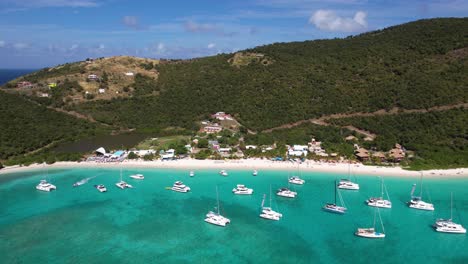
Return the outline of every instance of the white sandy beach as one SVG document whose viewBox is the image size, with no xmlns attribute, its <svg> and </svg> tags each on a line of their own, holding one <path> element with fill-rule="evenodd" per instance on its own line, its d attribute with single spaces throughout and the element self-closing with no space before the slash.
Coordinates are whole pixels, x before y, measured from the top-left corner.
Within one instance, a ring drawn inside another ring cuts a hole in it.
<svg viewBox="0 0 468 264">
<path fill-rule="evenodd" d="M 182 159 L 171 161 L 152 161 L 126 160 L 121 163 L 72 162 L 58 162 L 47 166 L 50 168 L 115 168 L 122 166 L 129 168 L 165 168 L 190 170 L 205 169 L 212 169 L 219 170 L 223 169 L 244 170 L 274 170 L 297 171 L 298 169 L 302 171 L 332 173 L 348 173 L 348 163 L 326 163 L 307 160 L 300 164 L 287 161 L 274 161 L 263 159 L 217 160 L 206 160 Z M 356 174 L 377 175 L 381 175 L 399 177 L 420 177 L 420 171 L 411 171 L 405 170 L 400 167 L 390 167 L 366 166 L 358 163 L 350 165 L 351 172 Z M 460 169 L 438 170 L 433 170 L 423 171 L 426 177 L 435 177 L 439 178 L 450 177 L 468 177 L 468 168 L 458 168 Z M 43 169 L 44 164 L 35 164 L 28 166 L 10 166 L 0 170 L 0 174 L 5 174 L 9 173 Z"/>
</svg>

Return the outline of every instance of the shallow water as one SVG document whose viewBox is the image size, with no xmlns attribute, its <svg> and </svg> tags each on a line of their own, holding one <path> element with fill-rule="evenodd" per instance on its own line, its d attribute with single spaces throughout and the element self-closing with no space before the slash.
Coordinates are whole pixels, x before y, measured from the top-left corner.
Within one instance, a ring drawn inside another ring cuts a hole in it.
<svg viewBox="0 0 468 264">
<path fill-rule="evenodd" d="M 9 174 L 0 176 L 0 251 L 3 263 L 189 263 L 351 263 L 468 263 L 468 241 L 466 235 L 437 234 L 431 227 L 435 219 L 450 216 L 450 192 L 454 193 L 454 220 L 467 226 L 468 215 L 468 179 L 424 179 L 424 199 L 432 201 L 436 208 L 435 213 L 410 209 L 404 204 L 408 200 L 412 183 L 419 180 L 393 177 L 384 179 L 393 203 L 393 209 L 380 209 L 387 237 L 382 240 L 370 240 L 353 236 L 357 227 L 371 227 L 373 223 L 374 209 L 363 204 L 366 198 L 379 194 L 380 181 L 377 176 L 356 176 L 362 190 L 341 192 L 348 208 L 347 215 L 337 215 L 321 211 L 322 204 L 333 201 L 334 180 L 345 175 L 317 173 L 302 173 L 306 185 L 291 187 L 299 193 L 295 200 L 273 196 L 273 206 L 285 216 L 278 222 L 265 220 L 258 217 L 260 204 L 264 193 L 269 193 L 270 184 L 274 190 L 287 185 L 288 172 L 262 171 L 255 177 L 248 171 L 229 171 L 229 177 L 219 176 L 216 170 L 196 171 L 196 177 L 188 177 L 188 171 L 163 169 L 123 169 L 124 179 L 136 188 L 121 190 L 114 185 L 119 179 L 119 169 L 83 169 L 49 170 L 49 179 L 59 189 L 51 193 L 36 192 L 35 185 L 47 174 L 43 171 Z M 223 228 L 204 223 L 204 215 L 216 205 L 215 185 L 218 186 L 222 211 L 231 221 L 230 226 Z M 181 180 L 193 189 L 191 193 L 176 193 L 164 189 L 177 180 Z M 235 196 L 231 191 L 239 182 L 255 189 L 253 196 Z M 73 189 L 72 184 L 78 180 L 97 175 L 85 185 Z M 108 193 L 98 193 L 93 184 L 106 184 Z M 143 173 L 146 180 L 138 181 L 127 177 L 134 173 Z"/>
</svg>

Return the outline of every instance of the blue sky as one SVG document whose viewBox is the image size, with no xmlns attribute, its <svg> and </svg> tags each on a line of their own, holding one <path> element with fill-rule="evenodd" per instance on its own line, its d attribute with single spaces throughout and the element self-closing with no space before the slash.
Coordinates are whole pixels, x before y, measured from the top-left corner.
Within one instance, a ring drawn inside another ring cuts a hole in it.
<svg viewBox="0 0 468 264">
<path fill-rule="evenodd" d="M 424 18 L 443 17 L 462 17 L 468 15 L 468 0 L 305 0 L 223 0 L 188 0 L 154 1 L 120 0 L 0 0 L 0 68 L 39 68 L 74 61 L 83 60 L 88 57 L 98 57 L 118 55 L 127 55 L 156 58 L 188 58 L 212 55 L 223 52 L 227 53 L 264 44 L 327 38 L 343 37 Z"/>
</svg>

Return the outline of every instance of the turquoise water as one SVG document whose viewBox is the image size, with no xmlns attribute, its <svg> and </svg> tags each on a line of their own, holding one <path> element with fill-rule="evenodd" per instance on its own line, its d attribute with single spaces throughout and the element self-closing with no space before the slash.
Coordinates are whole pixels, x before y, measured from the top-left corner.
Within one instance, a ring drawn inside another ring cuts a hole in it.
<svg viewBox="0 0 468 264">
<path fill-rule="evenodd" d="M 70 169 L 48 171 L 52 182 L 59 189 L 51 193 L 36 191 L 35 186 L 46 172 L 40 171 L 0 175 L 0 252 L 3 263 L 255 263 L 402 263 L 468 263 L 468 241 L 466 235 L 437 234 L 431 227 L 435 219 L 450 216 L 450 192 L 454 193 L 454 220 L 468 226 L 468 179 L 425 179 L 425 198 L 431 199 L 436 208 L 435 213 L 410 209 L 405 205 L 412 185 L 418 179 L 386 178 L 386 185 L 393 203 L 393 209 L 382 209 L 381 213 L 387 237 L 382 240 L 370 240 L 353 236 L 357 227 L 372 227 L 374 209 L 365 205 L 363 200 L 379 193 L 379 179 L 375 176 L 357 176 L 361 191 L 343 191 L 342 195 L 348 207 L 347 215 L 337 215 L 322 211 L 320 206 L 333 200 L 333 181 L 345 175 L 317 173 L 302 173 L 307 184 L 295 187 L 299 197 L 292 199 L 274 197 L 273 208 L 277 208 L 284 216 L 279 222 L 265 220 L 257 217 L 263 193 L 269 193 L 270 183 L 274 190 L 287 184 L 287 172 L 259 171 L 258 177 L 253 177 L 250 171 L 229 171 L 229 177 L 222 177 L 214 170 L 201 170 L 192 178 L 188 176 L 188 170 L 124 169 L 124 177 L 135 189 L 120 190 L 114 185 L 119 179 L 119 171 L 111 169 Z M 225 228 L 204 223 L 204 215 L 216 205 L 215 185 L 218 185 L 222 212 L 231 219 L 231 225 Z M 191 187 L 192 193 L 176 193 L 164 189 L 179 179 Z M 230 192 L 239 182 L 255 189 L 253 196 L 236 196 Z M 87 184 L 73 189 L 72 184 L 80 179 L 97 175 Z M 127 177 L 134 173 L 143 173 L 146 179 L 140 182 Z M 108 193 L 98 193 L 93 184 L 106 184 Z"/>
</svg>

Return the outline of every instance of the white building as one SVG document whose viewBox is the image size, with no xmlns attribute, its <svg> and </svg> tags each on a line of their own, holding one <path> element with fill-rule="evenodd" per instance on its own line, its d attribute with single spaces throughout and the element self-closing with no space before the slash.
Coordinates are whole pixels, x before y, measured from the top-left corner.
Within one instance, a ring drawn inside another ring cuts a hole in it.
<svg viewBox="0 0 468 264">
<path fill-rule="evenodd" d="M 126 72 L 125 75 L 128 76 L 134 76 L 134 73 L 132 72 Z"/>
<path fill-rule="evenodd" d="M 99 94 L 104 94 L 105 93 L 105 89 L 101 88 L 98 90 Z"/>
<path fill-rule="evenodd" d="M 287 146 L 288 148 L 288 155 L 291 156 L 307 156 L 308 152 L 308 146 L 304 145 L 294 145 L 291 147 L 292 146 Z"/>
<path fill-rule="evenodd" d="M 248 149 L 257 149 L 257 146 L 253 145 L 246 145 L 245 148 Z"/>
<path fill-rule="evenodd" d="M 170 149 L 164 152 L 166 153 L 161 156 L 161 157 L 163 160 L 166 159 L 173 159 L 175 156 L 175 151 L 174 149 Z"/>
</svg>

